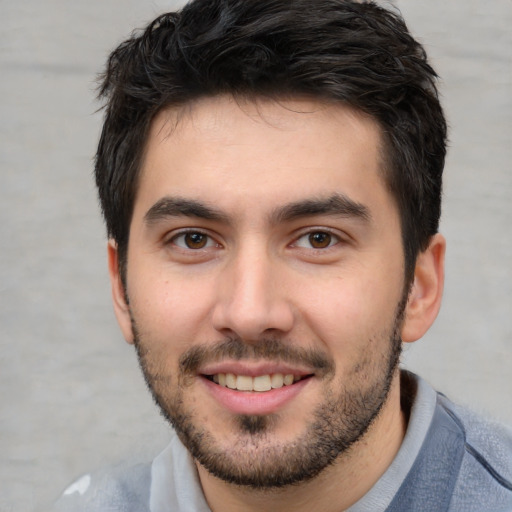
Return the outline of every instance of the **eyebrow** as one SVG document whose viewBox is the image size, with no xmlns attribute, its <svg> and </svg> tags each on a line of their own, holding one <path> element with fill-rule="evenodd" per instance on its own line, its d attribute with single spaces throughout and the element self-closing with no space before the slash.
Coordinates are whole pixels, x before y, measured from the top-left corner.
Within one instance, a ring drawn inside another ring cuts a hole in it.
<svg viewBox="0 0 512 512">
<path fill-rule="evenodd" d="M 291 221 L 310 216 L 328 215 L 360 219 L 367 222 L 371 219 L 369 209 L 362 204 L 355 201 L 340 193 L 336 193 L 326 198 L 313 198 L 290 203 L 276 209 L 270 214 L 270 222 L 274 224 Z M 170 217 L 194 217 L 200 219 L 230 223 L 229 216 L 219 209 L 215 207 L 193 199 L 166 196 L 156 202 L 146 213 L 144 217 L 145 223 L 150 225 Z"/>
<path fill-rule="evenodd" d="M 155 203 L 146 213 L 144 217 L 146 224 L 152 224 L 170 217 L 193 217 L 207 220 L 228 222 L 228 217 L 220 210 L 216 208 L 195 200 L 176 197 L 170 197 L 166 196 Z"/>
<path fill-rule="evenodd" d="M 305 217 L 312 216 L 325 215 L 338 216 L 346 218 L 354 218 L 369 222 L 371 218 L 370 210 L 362 204 L 351 199 L 343 194 L 337 193 L 325 198 L 317 198 L 304 200 L 291 203 L 275 210 L 271 216 L 271 220 L 275 223 L 296 220 Z"/>
</svg>

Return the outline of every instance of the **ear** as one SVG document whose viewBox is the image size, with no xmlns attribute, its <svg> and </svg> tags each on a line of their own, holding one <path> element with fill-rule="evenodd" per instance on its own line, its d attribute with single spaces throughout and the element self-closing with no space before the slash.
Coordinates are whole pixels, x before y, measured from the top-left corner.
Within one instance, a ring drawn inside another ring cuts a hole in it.
<svg viewBox="0 0 512 512">
<path fill-rule="evenodd" d="M 108 253 L 108 266 L 110 278 L 113 304 L 116 317 L 124 337 L 127 342 L 133 344 L 133 333 L 129 307 L 127 301 L 126 291 L 120 275 L 119 266 L 119 256 L 116 242 L 110 238 L 107 249 Z"/>
<path fill-rule="evenodd" d="M 446 245 L 445 238 L 440 234 L 436 234 L 432 238 L 427 249 L 418 255 L 415 267 L 414 280 L 408 299 L 402 331 L 402 341 L 407 342 L 414 342 L 423 336 L 433 323 L 438 314 L 440 308 L 444 284 L 444 260 Z"/>
</svg>

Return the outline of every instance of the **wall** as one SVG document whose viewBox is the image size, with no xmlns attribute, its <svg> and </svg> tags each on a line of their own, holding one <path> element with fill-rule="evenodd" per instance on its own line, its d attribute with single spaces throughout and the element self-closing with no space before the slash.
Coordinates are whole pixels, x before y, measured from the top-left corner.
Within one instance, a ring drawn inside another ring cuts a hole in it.
<svg viewBox="0 0 512 512">
<path fill-rule="evenodd" d="M 135 27 L 142 26 L 157 14 L 173 8 L 173 2 L 125 0 L 74 2 L 63 0 L 1 1 L 0 54 L 0 365 L 1 406 L 0 411 L 0 512 L 23 512 L 54 498 L 70 481 L 83 472 L 108 463 L 151 458 L 165 443 L 168 431 L 146 391 L 131 348 L 123 342 L 113 317 L 106 274 L 105 239 L 92 180 L 92 159 L 101 121 L 94 98 L 94 79 L 110 50 Z M 403 362 L 450 396 L 512 424 L 511 384 L 512 356 L 512 234 L 509 220 L 512 216 L 512 86 L 511 45 L 512 5 L 509 0 L 493 0 L 491 10 L 478 0 L 459 2 L 402 0 L 398 2 L 413 32 L 423 41 L 443 79 L 441 88 L 451 128 L 451 146 L 446 172 L 445 201 L 442 230 L 448 238 L 447 277 L 444 309 L 431 333 L 406 351 Z"/>
</svg>

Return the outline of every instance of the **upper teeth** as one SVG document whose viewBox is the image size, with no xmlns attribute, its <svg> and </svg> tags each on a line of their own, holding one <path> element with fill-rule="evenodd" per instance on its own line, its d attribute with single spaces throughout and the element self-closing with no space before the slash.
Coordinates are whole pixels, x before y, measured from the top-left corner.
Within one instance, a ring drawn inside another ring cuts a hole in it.
<svg viewBox="0 0 512 512">
<path fill-rule="evenodd" d="M 283 387 L 285 385 L 291 385 L 295 381 L 300 380 L 300 377 L 292 374 L 286 374 L 286 375 L 278 373 L 274 374 L 267 374 L 254 377 L 243 375 L 237 375 L 230 373 L 221 373 L 213 375 L 213 381 L 222 386 L 242 391 L 268 391 L 272 389 Z"/>
</svg>

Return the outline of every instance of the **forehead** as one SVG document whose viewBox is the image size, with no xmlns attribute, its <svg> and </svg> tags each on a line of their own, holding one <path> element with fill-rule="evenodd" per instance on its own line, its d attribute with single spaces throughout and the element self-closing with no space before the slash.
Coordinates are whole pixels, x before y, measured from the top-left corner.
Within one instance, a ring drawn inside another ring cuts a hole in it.
<svg viewBox="0 0 512 512">
<path fill-rule="evenodd" d="M 381 135 L 379 126 L 372 118 L 344 105 L 303 99 L 277 101 L 265 99 L 235 100 L 231 95 L 200 99 L 183 107 L 168 109 L 159 113 L 153 121 L 149 135 L 139 185 L 135 209 L 142 204 L 148 207 L 164 195 L 190 197 L 215 203 L 229 210 L 252 203 L 259 208 L 274 203 L 300 200 L 307 195 L 325 196 L 340 193 L 353 196 L 355 200 L 363 199 L 364 191 L 377 190 L 382 194 L 387 194 L 381 170 Z"/>
<path fill-rule="evenodd" d="M 236 137 L 241 141 L 244 136 L 252 138 L 256 136 L 276 138 L 276 144 L 283 144 L 288 136 L 319 135 L 327 144 L 335 140 L 339 129 L 350 130 L 354 136 L 374 146 L 378 152 L 381 145 L 380 127 L 372 117 L 361 111 L 343 103 L 304 97 L 275 99 L 260 97 L 244 97 L 236 98 L 230 95 L 220 95 L 198 99 L 181 106 L 163 109 L 153 120 L 148 139 L 148 146 L 161 143 L 170 137 L 177 139 L 193 136 L 206 142 L 225 142 Z M 325 139 L 324 134 L 330 131 L 331 138 Z M 236 130 L 229 129 L 236 126 Z"/>
</svg>

